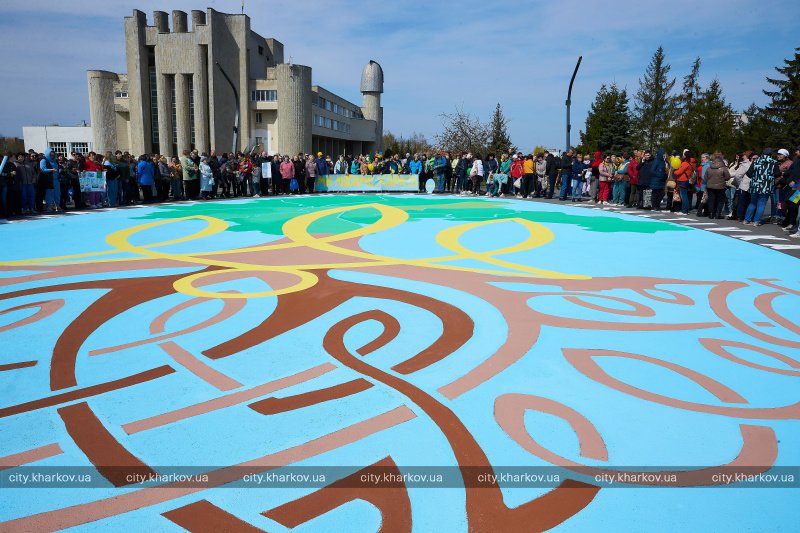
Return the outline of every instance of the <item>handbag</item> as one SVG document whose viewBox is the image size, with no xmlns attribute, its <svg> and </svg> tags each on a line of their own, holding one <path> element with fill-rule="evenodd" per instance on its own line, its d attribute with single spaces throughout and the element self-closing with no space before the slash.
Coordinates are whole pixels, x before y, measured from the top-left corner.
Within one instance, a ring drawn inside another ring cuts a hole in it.
<svg viewBox="0 0 800 533">
<path fill-rule="evenodd" d="M 290 182 L 290 187 L 289 187 L 291 192 L 294 192 L 299 190 L 299 186 L 297 181 L 296 178 L 292 178 Z"/>
<path fill-rule="evenodd" d="M 677 184 L 676 183 L 674 180 L 671 179 L 667 181 L 666 185 L 667 189 L 675 189 Z"/>
<path fill-rule="evenodd" d="M 521 188 L 521 178 L 517 178 L 514 182 L 513 184 L 515 188 Z"/>
<path fill-rule="evenodd" d="M 680 203 L 681 201 L 681 199 L 680 194 L 678 189 L 676 189 L 673 193 L 673 203 Z"/>
</svg>

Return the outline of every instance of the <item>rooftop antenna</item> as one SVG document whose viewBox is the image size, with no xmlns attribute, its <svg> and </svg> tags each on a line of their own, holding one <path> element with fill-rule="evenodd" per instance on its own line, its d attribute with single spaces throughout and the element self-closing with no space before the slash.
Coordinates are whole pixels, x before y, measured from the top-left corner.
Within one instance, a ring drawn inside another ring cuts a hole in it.
<svg viewBox="0 0 800 533">
<path fill-rule="evenodd" d="M 243 15 L 244 11 L 244 4 L 245 4 L 244 0 L 242 0 L 241 3 L 241 12 Z"/>
</svg>

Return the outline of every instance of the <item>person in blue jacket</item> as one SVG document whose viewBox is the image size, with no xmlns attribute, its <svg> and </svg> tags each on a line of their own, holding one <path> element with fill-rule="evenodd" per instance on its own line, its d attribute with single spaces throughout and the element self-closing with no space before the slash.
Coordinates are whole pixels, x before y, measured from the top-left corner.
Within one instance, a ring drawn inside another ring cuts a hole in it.
<svg viewBox="0 0 800 533">
<path fill-rule="evenodd" d="M 58 166 L 56 155 L 51 148 L 47 148 L 44 153 L 44 157 L 40 162 L 40 171 L 41 169 L 40 182 L 45 182 L 45 207 L 51 211 L 58 211 L 60 204 L 60 184 Z"/>
<path fill-rule="evenodd" d="M 321 151 L 317 153 L 316 163 L 318 171 L 318 175 L 321 176 L 331 174 L 326 160 Z"/>
<path fill-rule="evenodd" d="M 668 164 L 665 159 L 665 153 L 664 149 L 659 149 L 652 164 L 652 169 L 650 177 L 650 184 L 652 191 L 652 211 L 660 211 L 661 202 L 665 195 L 667 178 L 668 177 L 667 166 Z"/>
<path fill-rule="evenodd" d="M 579 154 L 573 159 L 572 168 L 572 178 L 571 182 L 572 194 L 572 202 L 582 202 L 582 196 L 583 174 L 586 167 L 583 163 L 581 154 Z"/>
<path fill-rule="evenodd" d="M 155 173 L 153 163 L 148 159 L 147 155 L 140 155 L 137 167 L 137 174 L 138 182 L 142 190 L 143 196 L 143 203 L 147 204 L 152 203 L 152 187 L 154 184 L 154 175 Z"/>
<path fill-rule="evenodd" d="M 414 158 L 408 162 L 410 174 L 415 175 L 420 175 L 422 171 L 423 165 L 422 167 L 422 162 L 420 159 L 419 154 L 415 154 Z"/>
<path fill-rule="evenodd" d="M 448 162 L 443 153 L 444 152 L 439 151 L 436 155 L 434 162 L 434 172 L 436 179 L 436 191 L 443 194 L 445 186 L 445 179 L 446 167 L 448 166 Z"/>
</svg>

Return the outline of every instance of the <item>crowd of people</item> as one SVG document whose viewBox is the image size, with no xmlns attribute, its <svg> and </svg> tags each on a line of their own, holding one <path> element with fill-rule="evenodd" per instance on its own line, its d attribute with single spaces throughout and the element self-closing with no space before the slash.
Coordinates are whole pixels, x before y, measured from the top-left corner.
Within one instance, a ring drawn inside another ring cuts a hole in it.
<svg viewBox="0 0 800 533">
<path fill-rule="evenodd" d="M 720 153 L 696 155 L 689 150 L 667 154 L 665 150 L 583 154 L 570 151 L 560 156 L 546 152 L 525 155 L 510 149 L 501 155 L 444 152 L 386 156 L 381 153 L 353 156 L 340 155 L 336 161 L 322 153 L 288 156 L 263 152 L 218 154 L 184 150 L 180 156 L 168 158 L 157 154 L 134 156 L 126 152 L 57 154 L 49 149 L 40 154 L 30 149 L 27 153 L 9 154 L 0 174 L 0 218 L 144 203 L 221 198 L 313 193 L 318 176 L 333 174 L 418 174 L 420 193 L 433 184 L 432 192 L 497 197 L 542 198 L 620 206 L 636 209 L 688 213 L 694 211 L 699 216 L 734 219 L 744 224 L 760 225 L 769 222 L 781 224 L 792 238 L 798 238 L 798 200 L 800 196 L 800 145 L 791 153 L 787 150 L 744 151 L 729 161 Z M 105 172 L 105 191 L 81 191 L 81 172 Z M 766 203 L 770 203 L 770 214 L 765 218 Z"/>
</svg>

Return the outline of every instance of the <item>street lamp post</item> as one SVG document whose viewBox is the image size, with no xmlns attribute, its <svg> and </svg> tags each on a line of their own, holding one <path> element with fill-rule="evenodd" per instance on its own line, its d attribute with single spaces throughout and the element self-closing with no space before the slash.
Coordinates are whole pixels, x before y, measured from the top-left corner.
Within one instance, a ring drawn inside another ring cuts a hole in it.
<svg viewBox="0 0 800 533">
<path fill-rule="evenodd" d="M 234 84 L 230 78 L 226 73 L 218 61 L 214 62 L 230 85 L 230 86 L 234 94 L 236 111 L 233 129 L 233 144 L 232 153 L 236 154 L 237 153 L 239 121 L 240 111 L 239 96 Z"/>
<path fill-rule="evenodd" d="M 566 151 L 569 151 L 571 148 L 571 126 L 570 119 L 571 97 L 572 90 L 575 79 L 582 60 L 582 56 L 580 56 L 575 67 L 569 86 L 567 99 L 566 102 Z"/>
</svg>

